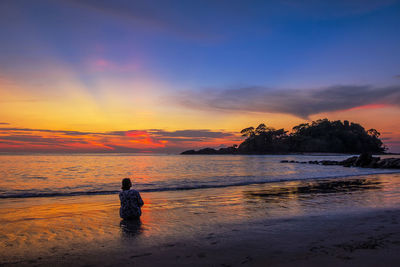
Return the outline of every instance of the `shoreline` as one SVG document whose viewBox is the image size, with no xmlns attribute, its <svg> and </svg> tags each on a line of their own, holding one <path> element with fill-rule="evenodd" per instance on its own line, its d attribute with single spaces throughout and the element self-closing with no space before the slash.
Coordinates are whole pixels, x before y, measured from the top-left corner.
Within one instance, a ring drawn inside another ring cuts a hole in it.
<svg viewBox="0 0 400 267">
<path fill-rule="evenodd" d="M 149 189 L 139 189 L 140 192 L 148 193 L 163 192 L 186 191 L 208 189 L 213 189 L 235 187 L 254 185 L 259 185 L 276 183 L 293 182 L 321 181 L 333 179 L 340 179 L 353 178 L 365 176 L 392 174 L 399 174 L 400 170 L 396 169 L 370 168 L 362 168 L 365 169 L 370 169 L 377 172 L 368 173 L 348 174 L 344 175 L 342 174 L 334 176 L 324 176 L 305 178 L 274 179 L 270 180 L 262 181 L 257 181 L 241 182 L 232 184 L 218 185 L 212 185 L 208 186 L 206 185 L 194 187 L 179 187 L 171 188 Z M 107 190 L 105 191 L 88 191 L 80 192 L 58 193 L 43 193 L 35 194 L 27 193 L 26 195 L 10 196 L 0 196 L 0 201 L 3 201 L 17 199 L 47 198 L 68 197 L 112 195 L 118 194 L 120 190 L 113 191 Z M 295 164 L 300 162 L 286 162 L 289 163 L 293 163 Z M 359 167 L 351 167 L 354 168 L 361 168 Z"/>
</svg>

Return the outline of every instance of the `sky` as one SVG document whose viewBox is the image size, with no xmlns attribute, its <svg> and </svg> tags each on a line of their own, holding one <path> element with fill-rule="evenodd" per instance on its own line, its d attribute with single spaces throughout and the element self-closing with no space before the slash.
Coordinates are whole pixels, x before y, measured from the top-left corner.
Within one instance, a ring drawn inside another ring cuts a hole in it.
<svg viewBox="0 0 400 267">
<path fill-rule="evenodd" d="M 305 0 L 263 1 L 204 1 L 64 0 L 0 0 L 0 152 L 142 152 L 177 153 L 187 149 L 209 147 L 222 147 L 240 143 L 242 139 L 239 133 L 241 129 L 263 123 L 270 127 L 290 129 L 295 125 L 323 118 L 356 122 L 367 129 L 374 128 L 381 132 L 381 138 L 391 153 L 400 151 L 400 1 L 343 0 L 327 1 Z"/>
</svg>

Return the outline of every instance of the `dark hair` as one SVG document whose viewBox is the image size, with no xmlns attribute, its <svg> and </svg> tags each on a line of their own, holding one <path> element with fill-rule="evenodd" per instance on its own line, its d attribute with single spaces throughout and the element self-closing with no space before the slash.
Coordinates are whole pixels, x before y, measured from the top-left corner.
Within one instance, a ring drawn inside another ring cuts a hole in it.
<svg viewBox="0 0 400 267">
<path fill-rule="evenodd" d="M 132 184 L 131 180 L 129 179 L 131 178 L 124 178 L 122 181 L 122 190 L 129 190 L 131 188 Z"/>
</svg>

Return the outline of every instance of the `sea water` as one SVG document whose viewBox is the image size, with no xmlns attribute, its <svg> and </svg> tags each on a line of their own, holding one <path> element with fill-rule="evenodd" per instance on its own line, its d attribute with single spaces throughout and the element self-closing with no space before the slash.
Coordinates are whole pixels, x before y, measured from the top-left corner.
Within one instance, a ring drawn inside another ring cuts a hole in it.
<svg viewBox="0 0 400 267">
<path fill-rule="evenodd" d="M 52 197 L 57 196 L 101 194 L 113 194 L 119 191 L 122 178 L 128 177 L 132 179 L 135 188 L 142 192 L 167 191 L 225 187 L 242 185 L 272 183 L 288 181 L 354 176 L 367 174 L 390 173 L 394 170 L 355 168 L 345 168 L 341 166 L 329 166 L 289 163 L 280 163 L 281 160 L 307 161 L 312 160 L 344 160 L 350 155 L 201 155 L 178 155 L 114 154 L 36 154 L 34 155 L 0 155 L 0 198 Z"/>
</svg>

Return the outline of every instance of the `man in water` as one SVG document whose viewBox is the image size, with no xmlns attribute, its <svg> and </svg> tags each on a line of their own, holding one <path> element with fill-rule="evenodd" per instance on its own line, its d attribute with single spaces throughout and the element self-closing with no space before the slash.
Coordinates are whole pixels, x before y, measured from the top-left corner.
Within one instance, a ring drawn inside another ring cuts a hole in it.
<svg viewBox="0 0 400 267">
<path fill-rule="evenodd" d="M 141 215 L 141 208 L 144 204 L 139 192 L 133 189 L 131 189 L 132 185 L 132 181 L 128 178 L 124 178 L 122 181 L 122 190 L 119 194 L 120 201 L 121 205 L 120 210 L 120 217 L 124 219 L 139 219 Z"/>
</svg>

